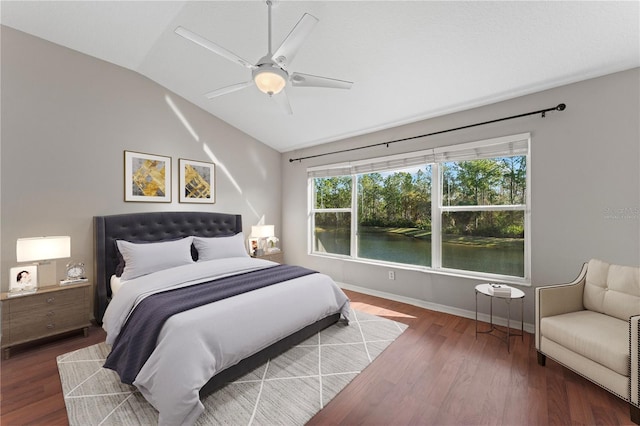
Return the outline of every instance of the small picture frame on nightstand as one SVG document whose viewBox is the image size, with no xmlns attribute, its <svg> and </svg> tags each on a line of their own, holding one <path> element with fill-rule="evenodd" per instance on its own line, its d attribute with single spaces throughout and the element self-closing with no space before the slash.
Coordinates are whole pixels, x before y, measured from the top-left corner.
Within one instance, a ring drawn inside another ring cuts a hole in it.
<svg viewBox="0 0 640 426">
<path fill-rule="evenodd" d="M 248 248 L 250 256 L 255 257 L 255 256 L 259 256 L 261 254 L 259 248 L 259 239 L 257 238 L 250 237 L 248 240 Z"/>
<path fill-rule="evenodd" d="M 21 266 L 10 268 L 9 277 L 9 297 L 33 293 L 37 291 L 38 286 L 37 265 L 29 265 L 27 266 Z"/>
</svg>

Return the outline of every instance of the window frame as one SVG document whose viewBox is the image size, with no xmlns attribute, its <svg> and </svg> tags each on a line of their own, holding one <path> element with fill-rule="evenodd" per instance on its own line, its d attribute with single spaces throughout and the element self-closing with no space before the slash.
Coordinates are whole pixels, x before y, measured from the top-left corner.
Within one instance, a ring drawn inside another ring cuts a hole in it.
<svg viewBox="0 0 640 426">
<path fill-rule="evenodd" d="M 486 273 L 475 271 L 467 271 L 474 275 L 478 275 L 489 278 L 495 278 L 502 281 L 506 280 L 526 283 L 530 284 L 530 273 L 531 269 L 530 254 L 530 228 L 531 224 L 529 203 L 530 197 L 530 175 L 529 171 L 530 163 L 530 155 L 520 155 L 526 157 L 525 196 L 525 204 L 473 205 L 446 206 L 443 204 L 444 194 L 443 195 L 444 186 L 440 184 L 442 176 L 442 170 L 441 163 L 431 165 L 438 170 L 438 190 L 431 193 L 437 193 L 438 200 L 432 200 L 432 229 L 436 228 L 433 224 L 433 218 L 437 215 L 439 222 L 437 229 L 437 240 L 432 230 L 432 244 L 435 239 L 438 243 L 437 254 L 437 268 L 443 271 L 449 271 L 453 273 L 458 273 L 463 270 L 442 267 L 442 215 L 447 212 L 473 212 L 514 211 L 523 212 L 524 216 L 524 276 L 520 277 L 508 275 Z M 432 254 L 432 263 L 436 264 L 434 258 Z M 493 158 L 504 158 L 507 156 L 501 156 Z"/>
<path fill-rule="evenodd" d="M 321 177 L 309 178 L 308 181 L 308 207 L 309 215 L 308 220 L 309 224 L 308 229 L 308 254 L 345 258 L 352 258 L 351 254 L 353 252 L 355 241 L 353 229 L 355 215 L 353 214 L 354 204 L 354 184 L 355 178 L 351 175 L 338 175 L 341 176 L 351 176 L 351 207 L 347 208 L 316 208 L 316 194 L 314 182 L 314 178 L 323 178 Z M 315 219 L 316 213 L 351 213 L 350 254 L 346 255 L 316 251 L 314 250 L 315 228 Z M 325 178 L 330 177 L 339 177 L 337 176 L 325 176 Z"/>
<path fill-rule="evenodd" d="M 421 151 L 338 164 L 313 167 L 308 168 L 308 198 L 309 202 L 308 255 L 336 258 L 370 264 L 392 266 L 399 269 L 417 270 L 433 273 L 525 285 L 531 285 L 531 138 L 529 133 L 519 134 Z M 431 165 L 431 228 L 432 232 L 431 245 L 431 267 L 365 258 L 357 257 L 358 231 L 358 213 L 357 187 L 360 176 L 367 173 L 387 171 L 399 171 L 412 165 Z M 442 267 L 442 215 L 447 212 L 458 212 L 461 211 L 522 211 L 524 215 L 524 277 L 448 268 Z M 525 204 L 503 205 L 443 206 L 442 164 L 449 162 L 456 162 L 486 158 L 502 158 L 523 155 L 526 159 Z M 314 251 L 315 215 L 318 211 L 322 213 L 339 212 L 351 212 L 350 255 L 345 255 Z M 351 207 L 336 209 L 316 209 L 314 178 L 328 178 L 338 176 L 351 176 Z M 517 144 L 513 154 L 503 149 Z"/>
</svg>

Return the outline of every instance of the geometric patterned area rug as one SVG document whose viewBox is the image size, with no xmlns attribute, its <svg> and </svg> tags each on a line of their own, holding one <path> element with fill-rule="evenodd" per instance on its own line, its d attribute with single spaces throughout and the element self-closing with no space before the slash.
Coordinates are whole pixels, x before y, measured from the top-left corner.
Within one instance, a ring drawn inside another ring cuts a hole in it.
<svg viewBox="0 0 640 426">
<path fill-rule="evenodd" d="M 351 321 L 347 327 L 341 321 L 329 327 L 242 377 L 203 399 L 205 410 L 195 425 L 303 425 L 320 410 L 367 366 L 408 327 L 404 324 L 352 309 Z M 70 425 L 157 425 L 158 413 L 134 387 L 120 383 L 117 373 L 101 367 L 110 349 L 104 342 L 59 356 L 57 361 Z"/>
</svg>

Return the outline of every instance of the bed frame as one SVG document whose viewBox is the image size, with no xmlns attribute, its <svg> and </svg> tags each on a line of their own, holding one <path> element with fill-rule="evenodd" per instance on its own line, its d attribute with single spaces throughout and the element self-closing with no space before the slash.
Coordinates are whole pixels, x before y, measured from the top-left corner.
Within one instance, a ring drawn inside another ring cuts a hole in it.
<svg viewBox="0 0 640 426">
<path fill-rule="evenodd" d="M 148 212 L 94 217 L 94 260 L 96 291 L 94 315 L 97 323 L 101 324 L 104 313 L 111 298 L 110 278 L 114 273 L 119 262 L 115 241 L 119 239 L 136 242 L 155 242 L 175 239 L 188 236 L 214 237 L 231 236 L 242 231 L 242 219 L 240 215 L 208 212 Z M 306 327 L 233 366 L 218 373 L 200 391 L 201 397 L 214 391 L 263 364 L 267 361 L 338 321 L 340 313 L 334 314 Z M 197 260 L 197 253 L 192 247 L 193 260 Z"/>
</svg>

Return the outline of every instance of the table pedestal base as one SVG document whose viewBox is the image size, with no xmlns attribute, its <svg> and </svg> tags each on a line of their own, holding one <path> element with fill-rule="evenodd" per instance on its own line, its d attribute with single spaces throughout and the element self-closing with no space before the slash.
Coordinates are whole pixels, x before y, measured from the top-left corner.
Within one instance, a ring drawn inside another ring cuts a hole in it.
<svg viewBox="0 0 640 426">
<path fill-rule="evenodd" d="M 510 338 L 520 336 L 523 342 L 524 340 L 524 320 L 523 316 L 524 298 L 524 294 L 520 297 L 515 297 L 521 301 L 521 328 L 520 333 L 513 333 L 510 323 L 511 321 L 511 301 L 515 298 L 513 297 L 504 297 L 494 296 L 483 291 L 485 289 L 478 289 L 482 286 L 477 286 L 475 292 L 475 330 L 476 340 L 478 334 L 488 334 L 506 342 L 508 351 L 510 354 Z M 478 330 L 478 294 L 480 293 L 490 297 L 490 326 L 488 330 Z M 506 330 L 499 328 L 493 322 L 493 302 L 494 298 L 503 299 L 507 305 L 507 323 Z"/>
</svg>

